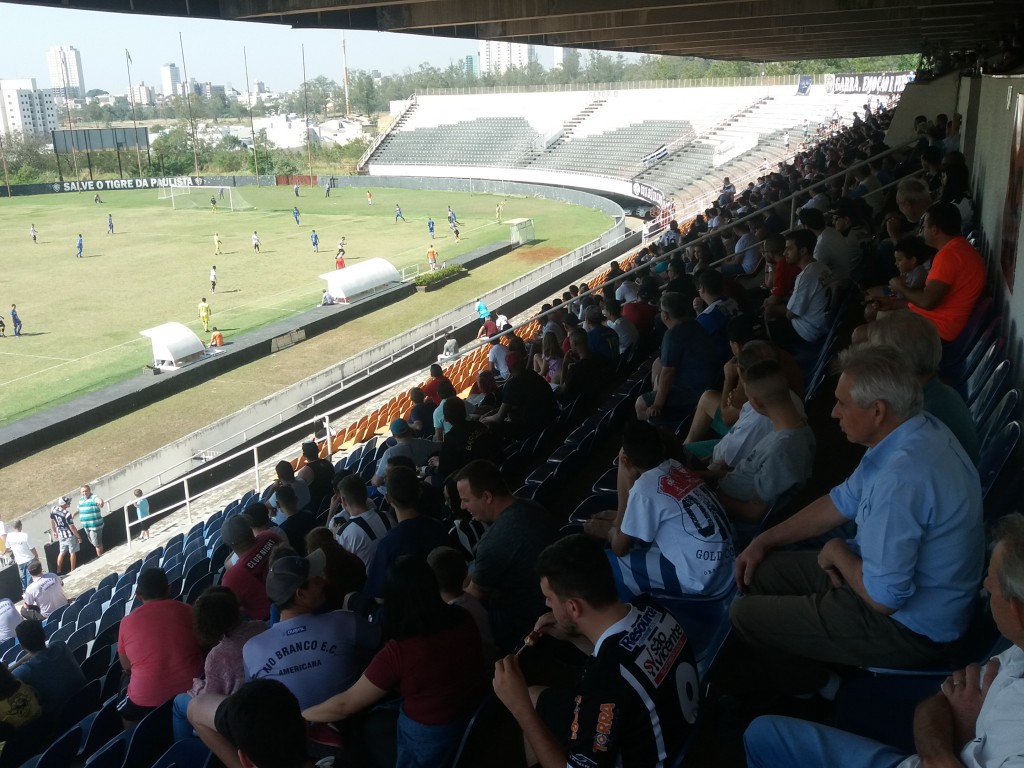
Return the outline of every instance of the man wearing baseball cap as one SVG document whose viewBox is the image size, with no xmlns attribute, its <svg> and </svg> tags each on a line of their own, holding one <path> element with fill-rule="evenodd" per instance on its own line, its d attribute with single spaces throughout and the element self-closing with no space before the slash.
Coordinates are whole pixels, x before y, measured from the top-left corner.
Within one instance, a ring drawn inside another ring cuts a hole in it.
<svg viewBox="0 0 1024 768">
<path fill-rule="evenodd" d="M 77 565 L 77 554 L 80 548 L 81 535 L 75 526 L 73 520 L 73 514 L 70 510 L 71 500 L 69 496 L 62 496 L 51 510 L 50 519 L 52 538 L 59 543 L 59 551 L 57 559 L 57 573 L 62 572 L 65 554 L 70 554 L 70 570 L 73 571 Z"/>
<path fill-rule="evenodd" d="M 280 610 L 281 620 L 266 631 L 250 639 L 243 648 L 244 667 L 247 679 L 272 678 L 280 681 L 296 695 L 302 708 L 311 706 L 347 689 L 358 679 L 380 643 L 379 628 L 353 612 L 342 610 L 319 614 L 314 613 L 325 603 L 325 556 L 323 550 L 315 550 L 307 558 L 292 556 L 281 557 L 272 563 L 266 581 L 266 595 Z"/>
<path fill-rule="evenodd" d="M 242 609 L 249 618 L 266 622 L 270 614 L 270 604 L 265 585 L 269 569 L 271 552 L 281 541 L 270 532 L 261 532 L 257 537 L 254 533 L 252 520 L 246 514 L 237 514 L 225 521 L 221 529 L 222 541 L 230 547 L 238 559 L 224 574 L 221 585 L 231 589 L 239 599 Z"/>
<path fill-rule="evenodd" d="M 378 487 L 384 484 L 386 471 L 389 461 L 396 456 L 408 456 L 417 467 L 425 466 L 429 457 L 438 452 L 440 446 L 432 441 L 416 437 L 414 432 L 408 422 L 402 418 L 397 418 L 390 424 L 390 431 L 396 441 L 395 445 L 389 448 L 381 455 L 371 481 L 373 486 Z"/>
</svg>

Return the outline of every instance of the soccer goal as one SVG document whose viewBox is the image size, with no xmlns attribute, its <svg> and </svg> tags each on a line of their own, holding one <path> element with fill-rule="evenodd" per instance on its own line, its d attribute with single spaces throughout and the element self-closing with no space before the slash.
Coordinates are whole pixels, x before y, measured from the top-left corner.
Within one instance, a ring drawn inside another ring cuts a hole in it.
<svg viewBox="0 0 1024 768">
<path fill-rule="evenodd" d="M 254 208 L 242 195 L 238 189 L 232 187 L 206 186 L 200 187 L 190 186 L 172 187 L 161 187 L 158 191 L 158 200 L 170 200 L 174 210 L 185 209 L 213 209 L 211 199 L 216 200 L 216 209 L 229 211 L 250 210 Z"/>
</svg>

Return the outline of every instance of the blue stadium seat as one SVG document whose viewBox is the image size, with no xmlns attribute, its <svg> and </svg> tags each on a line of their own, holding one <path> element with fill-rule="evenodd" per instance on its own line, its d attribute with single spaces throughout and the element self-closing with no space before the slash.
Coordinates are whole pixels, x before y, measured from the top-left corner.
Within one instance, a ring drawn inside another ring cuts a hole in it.
<svg viewBox="0 0 1024 768">
<path fill-rule="evenodd" d="M 186 574 L 198 563 L 208 560 L 205 545 L 197 548 L 185 555 L 185 558 L 183 564 L 183 569 Z"/>
<path fill-rule="evenodd" d="M 254 490 L 250 489 L 242 496 L 240 502 L 240 506 L 244 509 L 247 505 L 256 495 Z"/>
<path fill-rule="evenodd" d="M 166 565 L 166 563 L 176 557 L 181 557 L 183 550 L 183 541 L 179 541 L 174 544 L 165 546 L 161 562 L 162 565 Z"/>
<path fill-rule="evenodd" d="M 194 582 L 184 596 L 184 602 L 190 605 L 194 604 L 199 595 L 207 588 L 212 585 L 216 574 L 211 572 L 204 575 Z"/>
<path fill-rule="evenodd" d="M 182 554 L 179 552 L 170 557 L 164 557 L 161 567 L 167 574 L 176 567 L 182 565 L 183 561 Z"/>
<path fill-rule="evenodd" d="M 1016 419 L 1020 400 L 1020 391 L 1016 389 L 1010 389 L 1003 396 L 983 424 L 980 425 L 977 432 L 980 446 L 983 453 L 987 444 L 992 438 L 1005 424 Z"/>
<path fill-rule="evenodd" d="M 101 619 L 100 626 L 97 631 L 93 646 L 97 647 L 107 643 L 116 643 L 118 639 L 119 629 L 121 618 L 114 616 L 108 621 Z M 124 610 L 126 606 L 123 603 L 119 612 Z"/>
<path fill-rule="evenodd" d="M 222 567 L 230 551 L 229 547 L 225 544 L 219 543 L 217 547 L 212 551 L 209 559 L 211 572 L 216 572 Z"/>
<path fill-rule="evenodd" d="M 54 720 L 55 732 L 61 733 L 74 726 L 89 715 L 98 711 L 102 704 L 100 697 L 102 690 L 101 680 L 93 679 L 87 677 L 88 683 L 61 707 Z M 76 756 L 81 746 L 82 735 L 81 731 L 77 742 L 71 757 Z"/>
<path fill-rule="evenodd" d="M 81 646 L 85 645 L 89 642 L 94 639 L 96 631 L 96 624 L 91 622 L 77 629 L 66 641 L 69 649 L 73 651 Z"/>
<path fill-rule="evenodd" d="M 968 406 L 972 404 L 995 368 L 1005 357 L 1004 350 L 1006 339 L 1000 336 L 991 343 L 975 369 L 957 389 Z"/>
<path fill-rule="evenodd" d="M 100 591 L 108 587 L 112 588 L 117 583 L 119 576 L 116 572 L 107 575 L 97 584 L 97 590 Z"/>
<path fill-rule="evenodd" d="M 204 768 L 210 759 L 212 753 L 199 738 L 188 738 L 176 742 L 153 764 L 152 768 Z"/>
<path fill-rule="evenodd" d="M 111 595 L 110 602 L 112 604 L 119 602 L 124 602 L 131 598 L 134 593 L 134 583 L 124 585 L 119 588 Z"/>
<path fill-rule="evenodd" d="M 82 747 L 78 756 L 83 759 L 89 758 L 98 750 L 123 731 L 123 724 L 117 712 L 115 699 L 109 698 L 104 703 L 94 717 L 83 723 L 84 736 Z"/>
<path fill-rule="evenodd" d="M 49 636 L 48 642 L 51 644 L 62 641 L 66 642 L 77 629 L 76 623 L 62 623 L 62 625 Z M 6 655 L 5 653 L 4 659 L 6 659 Z"/>
<path fill-rule="evenodd" d="M 209 573 L 209 559 L 204 558 L 194 563 L 191 567 L 186 570 L 182 589 L 183 593 L 187 595 L 193 585 L 204 576 Z"/>
<path fill-rule="evenodd" d="M 944 346 L 943 354 L 940 366 L 940 371 L 945 372 L 951 370 L 966 357 L 975 345 L 989 316 L 993 309 L 994 303 L 992 297 L 985 297 L 978 301 L 959 336 L 952 342 Z"/>
<path fill-rule="evenodd" d="M 103 602 L 91 602 L 80 612 L 77 621 L 76 626 L 80 628 L 87 624 L 92 624 L 99 620 L 103 612 Z"/>
<path fill-rule="evenodd" d="M 91 595 L 87 604 L 99 603 L 101 604 L 109 600 L 113 590 L 113 585 L 111 584 L 100 588 L 99 588 Z"/>
<path fill-rule="evenodd" d="M 59 626 L 62 620 L 62 617 L 68 606 L 67 605 L 59 607 L 51 613 L 44 622 L 44 626 L 53 625 L 52 628 Z M 0 644 L 0 649 L 2 649 L 2 644 Z"/>
<path fill-rule="evenodd" d="M 981 454 L 978 465 L 978 471 L 982 487 L 983 496 L 987 496 L 998 478 L 1006 462 L 1016 447 L 1021 437 L 1021 424 L 1015 421 L 1007 424 L 994 434 Z"/>
<path fill-rule="evenodd" d="M 177 533 L 170 537 L 165 544 L 165 555 L 167 549 L 183 543 L 185 538 L 185 533 Z"/>
<path fill-rule="evenodd" d="M 987 419 L 1006 390 L 1011 364 L 1009 360 L 1003 360 L 994 370 L 991 376 L 969 408 L 976 427 L 986 422 Z"/>
<path fill-rule="evenodd" d="M 0 659 L 5 654 L 18 643 L 17 636 L 13 636 L 0 643 Z"/>
<path fill-rule="evenodd" d="M 672 597 L 661 595 L 655 596 L 655 600 L 671 613 L 685 630 L 690 641 L 697 661 L 698 676 L 701 681 L 706 681 L 709 673 L 730 632 L 729 608 L 739 592 L 734 583 L 729 592 L 722 597 L 710 598 L 696 596 Z"/>
<path fill-rule="evenodd" d="M 162 705 L 151 711 L 140 721 L 131 733 L 122 768 L 150 768 L 174 742 L 171 719 L 173 698 Z"/>
<path fill-rule="evenodd" d="M 114 659 L 103 678 L 103 687 L 101 697 L 104 702 L 109 702 L 119 694 L 123 671 L 119 659 Z M 119 725 L 121 720 L 117 715 Z"/>
<path fill-rule="evenodd" d="M 90 757 L 85 761 L 85 768 L 121 768 L 124 762 L 128 740 L 132 732 L 126 731 L 115 736 L 102 746 Z"/>
<path fill-rule="evenodd" d="M 96 694 L 97 706 L 84 712 L 82 716 L 98 708 L 102 691 L 102 679 L 110 666 L 114 651 L 114 646 L 108 643 L 94 649 L 80 665 L 82 671 L 88 681 L 96 683 Z"/>
<path fill-rule="evenodd" d="M 77 754 L 82 738 L 82 728 L 76 724 L 65 731 L 54 741 L 50 745 L 43 754 L 23 764 L 23 768 L 66 768 L 70 765 Z"/>
<path fill-rule="evenodd" d="M 100 622 L 97 628 L 97 636 L 109 626 L 118 622 L 123 618 L 127 601 L 124 599 L 118 601 L 112 600 L 100 618 Z"/>
<path fill-rule="evenodd" d="M 1001 326 L 1002 318 L 997 315 L 991 319 L 986 327 L 979 336 L 977 341 L 963 360 L 942 372 L 941 378 L 956 388 L 964 382 L 976 368 L 996 337 Z"/>
</svg>

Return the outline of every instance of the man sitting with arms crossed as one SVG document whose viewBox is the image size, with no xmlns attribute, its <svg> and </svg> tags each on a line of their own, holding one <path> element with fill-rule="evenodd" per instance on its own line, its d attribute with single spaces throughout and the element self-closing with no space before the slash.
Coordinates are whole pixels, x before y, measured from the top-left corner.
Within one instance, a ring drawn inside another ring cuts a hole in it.
<svg viewBox="0 0 1024 768">
<path fill-rule="evenodd" d="M 579 534 L 558 540 L 542 552 L 535 567 L 551 612 L 538 619 L 535 632 L 572 642 L 589 657 L 582 678 L 574 689 L 528 688 L 515 655 L 497 661 L 493 685 L 496 693 L 519 723 L 530 749 L 527 762 L 547 768 L 601 768 L 621 765 L 660 768 L 678 751 L 698 713 L 698 681 L 692 652 L 685 632 L 671 615 L 653 603 L 632 605 L 618 601 L 612 574 L 600 543 Z"/>
<path fill-rule="evenodd" d="M 921 411 L 921 386 L 899 354 L 887 347 L 845 351 L 833 411 L 848 439 L 869 449 L 850 478 L 788 519 L 758 535 L 736 560 L 737 582 L 748 595 L 732 603 L 730 615 L 736 633 L 765 663 L 780 691 L 796 694 L 817 693 L 833 697 L 840 681 L 828 664 L 918 667 L 943 662 L 969 624 L 981 575 L 984 552 L 981 490 L 977 471 L 952 433 L 934 417 Z M 831 538 L 820 551 L 772 552 L 778 548 L 821 535 L 851 520 L 858 525 L 855 539 Z"/>
<path fill-rule="evenodd" d="M 977 663 L 955 672 L 943 682 L 938 693 L 919 704 L 914 719 L 914 739 L 918 754 L 909 758 L 892 747 L 815 723 L 780 717 L 760 717 L 749 726 L 744 738 L 750 768 L 829 768 L 840 765 L 855 765 L 864 768 L 915 768 L 919 766 L 966 766 L 970 768 L 1006 768 L 1024 763 L 1024 518 L 1019 513 L 1008 516 L 1001 522 L 985 583 L 995 624 L 1012 646 L 980 667 Z"/>
<path fill-rule="evenodd" d="M 758 523 L 767 510 L 781 495 L 794 486 L 802 486 L 810 477 L 813 467 L 816 443 L 814 434 L 800 409 L 794 404 L 787 378 L 780 365 L 774 361 L 768 360 L 752 365 L 745 373 L 746 391 L 750 405 L 759 414 L 770 420 L 772 429 L 758 441 L 751 452 L 732 470 L 720 475 L 718 482 L 719 501 L 733 520 L 752 523 Z"/>
</svg>

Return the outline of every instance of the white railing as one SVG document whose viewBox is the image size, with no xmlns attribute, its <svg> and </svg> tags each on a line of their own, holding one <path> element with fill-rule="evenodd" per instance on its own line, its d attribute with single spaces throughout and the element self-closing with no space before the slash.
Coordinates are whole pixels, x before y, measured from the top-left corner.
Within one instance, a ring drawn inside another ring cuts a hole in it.
<svg viewBox="0 0 1024 768">
<path fill-rule="evenodd" d="M 402 109 L 387 129 L 376 136 L 367 149 L 360 158 L 356 165 L 357 172 L 362 171 L 369 159 L 387 136 L 395 129 L 398 124 L 416 104 L 416 95 L 414 94 L 408 102 Z"/>
<path fill-rule="evenodd" d="M 614 83 L 587 83 L 553 84 L 460 88 L 430 88 L 418 89 L 414 94 L 422 96 L 507 94 L 518 93 L 535 93 L 592 91 L 597 92 L 631 90 L 723 87 L 768 87 L 772 86 L 797 85 L 801 75 L 778 75 L 776 76 L 762 76 L 719 78 L 705 78 L 678 80 L 652 80 L 626 81 Z M 815 84 L 824 82 L 824 75 L 813 75 Z"/>
<path fill-rule="evenodd" d="M 476 316 L 475 299 L 328 369 L 324 373 L 338 368 L 343 374 L 339 380 L 311 395 L 306 395 L 258 421 L 210 445 L 195 448 L 189 458 L 146 478 L 133 477 L 129 485 L 105 493 L 108 509 L 123 507 L 129 549 L 132 549 L 132 528 L 139 525 L 140 521 L 131 519 L 130 506 L 134 500 L 134 488 L 155 486 L 146 496 L 177 489 L 180 500 L 160 509 L 151 509 L 151 517 L 185 508 L 190 524 L 193 517 L 192 503 L 252 473 L 256 489 L 261 486 L 259 464 L 273 454 L 260 457 L 260 449 L 271 443 L 281 444 L 282 437 L 295 434 L 297 443 L 310 434 L 312 424 L 322 424 L 329 435 L 339 417 L 390 389 L 394 382 L 322 413 L 311 415 L 300 424 L 262 440 L 252 447 L 239 450 L 237 446 L 305 412 L 424 348 L 435 345 L 446 333 L 473 322 Z M 630 236 L 620 216 L 614 226 L 599 237 L 481 296 L 488 305 L 499 306 L 526 294 L 565 271 L 582 263 L 597 253 L 620 243 Z M 208 477 L 211 469 L 246 458 L 246 468 L 231 478 L 199 492 L 192 490 L 197 478 Z M 216 457 L 215 461 L 204 461 L 201 467 L 193 470 L 192 465 L 204 457 Z M 474 343 L 462 351 L 469 351 L 480 345 Z M 162 478 L 170 474 L 174 479 L 167 481 Z"/>
</svg>

